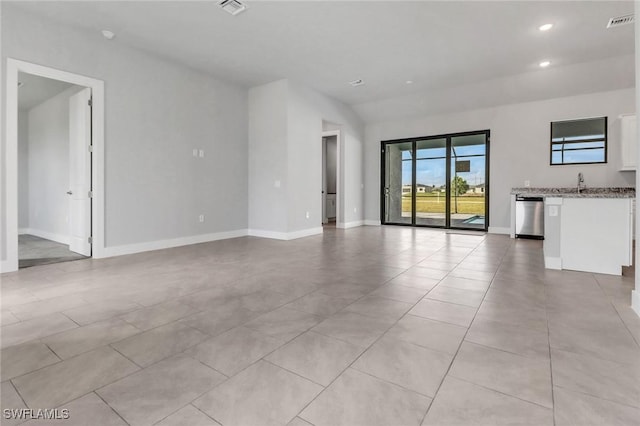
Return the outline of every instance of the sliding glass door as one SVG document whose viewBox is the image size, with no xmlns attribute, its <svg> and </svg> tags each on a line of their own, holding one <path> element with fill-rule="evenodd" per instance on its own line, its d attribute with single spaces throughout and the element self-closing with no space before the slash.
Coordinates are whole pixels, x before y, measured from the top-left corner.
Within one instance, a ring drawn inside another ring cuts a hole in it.
<svg viewBox="0 0 640 426">
<path fill-rule="evenodd" d="M 489 130 L 382 142 L 382 167 L 381 212 L 382 224 L 391 224 L 463 229 L 488 230 L 488 196 Z"/>
</svg>

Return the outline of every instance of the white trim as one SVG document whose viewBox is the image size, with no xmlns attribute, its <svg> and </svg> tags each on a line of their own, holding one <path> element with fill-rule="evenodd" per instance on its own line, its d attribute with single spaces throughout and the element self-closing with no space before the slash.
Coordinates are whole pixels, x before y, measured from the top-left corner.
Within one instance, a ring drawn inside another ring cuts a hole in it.
<svg viewBox="0 0 640 426">
<path fill-rule="evenodd" d="M 545 256 L 544 260 L 545 264 L 545 268 L 550 269 L 558 270 L 562 270 L 562 259 L 559 257 L 551 257 Z"/>
<path fill-rule="evenodd" d="M 64 71 L 11 58 L 7 58 L 6 115 L 6 139 L 4 165 L 6 186 L 5 190 L 6 198 L 5 212 L 6 224 L 5 234 L 6 238 L 6 259 L 0 263 L 0 272 L 10 272 L 18 269 L 18 196 L 17 183 L 18 165 L 17 156 L 18 134 L 18 96 L 17 85 L 19 72 L 35 75 L 91 88 L 93 100 L 92 123 L 92 142 L 93 146 L 92 167 L 92 233 L 93 241 L 92 254 L 94 258 L 108 257 L 105 253 L 104 216 L 104 109 L 105 98 L 103 81 L 88 77 Z"/>
<path fill-rule="evenodd" d="M 348 229 L 356 227 L 363 226 L 365 221 L 361 220 L 356 220 L 358 221 L 354 221 L 346 223 L 337 223 L 336 227 L 339 228 L 344 229 Z"/>
<path fill-rule="evenodd" d="M 172 239 L 155 241 L 110 247 L 106 247 L 103 252 L 103 258 L 137 253 L 171 248 L 220 240 L 247 236 L 247 229 L 238 230 L 182 237 Z"/>
<path fill-rule="evenodd" d="M 495 234 L 497 234 L 510 235 L 511 231 L 512 230 L 508 227 L 495 227 L 489 226 L 488 229 L 488 233 Z"/>
<path fill-rule="evenodd" d="M 336 151 L 337 153 L 336 170 L 336 223 L 340 223 L 343 217 L 341 197 L 344 193 L 344 189 L 342 186 L 344 180 L 342 175 L 343 171 L 342 163 L 345 156 L 342 151 L 341 130 L 322 131 L 322 137 L 336 136 Z"/>
<path fill-rule="evenodd" d="M 381 226 L 381 221 L 379 220 L 366 220 L 365 218 L 364 223 L 364 225 L 367 226 Z"/>
<path fill-rule="evenodd" d="M 18 232 L 19 235 L 31 235 L 52 241 L 62 244 L 66 245 L 70 245 L 70 236 L 67 235 L 57 234 L 46 231 L 30 228 L 21 228 Z"/>
<path fill-rule="evenodd" d="M 270 231 L 266 230 L 252 229 L 248 229 L 248 235 L 255 237 L 272 239 L 283 240 L 287 240 L 287 233 L 283 232 Z"/>
<path fill-rule="evenodd" d="M 632 290 L 632 297 L 631 306 L 632 308 L 639 317 L 640 315 L 640 291 L 636 290 Z"/>
<path fill-rule="evenodd" d="M 282 240 L 286 241 L 320 234 L 324 233 L 322 227 L 316 227 L 287 233 L 283 232 L 280 232 L 264 230 L 248 229 L 248 235 L 256 237 L 273 239 Z"/>
</svg>

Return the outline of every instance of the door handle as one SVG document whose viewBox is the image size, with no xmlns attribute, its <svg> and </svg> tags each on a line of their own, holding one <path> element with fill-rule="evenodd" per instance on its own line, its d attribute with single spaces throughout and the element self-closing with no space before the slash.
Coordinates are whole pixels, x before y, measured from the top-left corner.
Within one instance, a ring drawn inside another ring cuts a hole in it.
<svg viewBox="0 0 640 426">
<path fill-rule="evenodd" d="M 72 195 L 72 191 L 70 190 L 66 192 L 66 194 L 71 195 Z"/>
</svg>

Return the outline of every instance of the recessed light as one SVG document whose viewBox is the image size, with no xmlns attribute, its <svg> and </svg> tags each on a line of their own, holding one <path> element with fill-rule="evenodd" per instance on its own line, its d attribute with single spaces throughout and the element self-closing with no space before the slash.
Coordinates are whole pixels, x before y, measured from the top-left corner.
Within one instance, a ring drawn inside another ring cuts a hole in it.
<svg viewBox="0 0 640 426">
<path fill-rule="evenodd" d="M 553 26 L 553 24 L 549 23 L 541 25 L 538 29 L 541 31 L 546 31 L 550 30 Z"/>
<path fill-rule="evenodd" d="M 551 63 L 550 61 L 546 60 L 541 62 L 540 61 L 539 66 L 543 68 L 548 67 Z"/>
<path fill-rule="evenodd" d="M 109 30 L 102 30 L 101 32 L 104 37 L 109 40 L 110 40 L 114 39 L 115 35 L 115 33 Z"/>
<path fill-rule="evenodd" d="M 355 79 L 357 80 L 350 81 L 349 84 L 355 87 L 358 86 L 365 84 L 363 83 L 365 82 L 361 79 Z"/>
<path fill-rule="evenodd" d="M 406 84 L 413 84 L 413 81 L 412 80 L 408 80 L 407 79 Z"/>
<path fill-rule="evenodd" d="M 246 10 L 247 6 L 239 1 L 237 0 L 221 0 L 218 4 L 222 9 L 234 16 Z"/>
</svg>

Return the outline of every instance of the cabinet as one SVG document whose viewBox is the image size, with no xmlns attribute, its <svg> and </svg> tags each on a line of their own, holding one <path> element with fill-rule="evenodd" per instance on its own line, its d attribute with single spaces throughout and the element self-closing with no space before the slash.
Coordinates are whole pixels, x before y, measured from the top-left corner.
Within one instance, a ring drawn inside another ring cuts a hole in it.
<svg viewBox="0 0 640 426">
<path fill-rule="evenodd" d="M 620 171 L 635 171 L 637 168 L 637 139 L 636 116 L 635 114 L 626 114 L 620 116 L 621 132 L 620 131 L 621 145 L 622 165 Z"/>
</svg>

